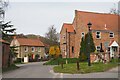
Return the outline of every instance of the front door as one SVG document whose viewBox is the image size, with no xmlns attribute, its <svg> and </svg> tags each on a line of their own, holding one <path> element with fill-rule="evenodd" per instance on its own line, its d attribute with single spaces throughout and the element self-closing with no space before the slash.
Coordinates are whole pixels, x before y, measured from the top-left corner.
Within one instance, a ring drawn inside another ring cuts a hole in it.
<svg viewBox="0 0 120 80">
<path fill-rule="evenodd" d="M 116 57 L 117 56 L 118 48 L 117 46 L 112 46 L 111 49 L 111 55 L 112 53 L 111 57 Z"/>
</svg>

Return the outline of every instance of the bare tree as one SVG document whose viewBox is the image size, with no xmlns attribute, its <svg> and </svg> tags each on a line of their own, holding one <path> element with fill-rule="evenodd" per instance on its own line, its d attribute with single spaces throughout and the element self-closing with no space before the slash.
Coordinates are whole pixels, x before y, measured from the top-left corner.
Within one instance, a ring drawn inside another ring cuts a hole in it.
<svg viewBox="0 0 120 80">
<path fill-rule="evenodd" d="M 120 11 L 114 8 L 111 8 L 110 11 L 111 14 L 116 14 L 120 15 Z"/>
<path fill-rule="evenodd" d="M 49 27 L 48 30 L 48 31 L 45 35 L 45 37 L 51 41 L 56 42 L 58 42 L 58 34 L 55 27 L 53 26 L 55 25 L 53 25 Z"/>
<path fill-rule="evenodd" d="M 120 11 L 118 6 L 118 9 L 116 9 L 116 4 L 114 2 L 114 7 L 110 9 L 110 13 L 113 14 L 115 14 L 120 15 Z M 118 2 L 118 4 L 119 4 L 119 3 Z"/>
<path fill-rule="evenodd" d="M 9 2 L 8 0 L 0 0 L 0 21 L 2 19 L 3 20 L 5 13 L 5 8 L 8 6 Z"/>
</svg>

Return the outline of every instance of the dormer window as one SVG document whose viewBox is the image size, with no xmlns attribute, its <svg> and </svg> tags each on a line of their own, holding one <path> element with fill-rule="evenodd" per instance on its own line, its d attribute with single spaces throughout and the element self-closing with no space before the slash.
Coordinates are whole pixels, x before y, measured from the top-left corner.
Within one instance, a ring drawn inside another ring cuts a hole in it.
<svg viewBox="0 0 120 80">
<path fill-rule="evenodd" d="M 98 31 L 96 33 L 96 38 L 99 39 L 101 38 L 101 33 L 102 32 Z"/>
<path fill-rule="evenodd" d="M 85 35 L 85 33 L 83 31 L 81 34 L 82 39 Z"/>
<path fill-rule="evenodd" d="M 110 38 L 114 38 L 114 33 L 112 32 L 110 32 L 109 35 Z"/>
</svg>

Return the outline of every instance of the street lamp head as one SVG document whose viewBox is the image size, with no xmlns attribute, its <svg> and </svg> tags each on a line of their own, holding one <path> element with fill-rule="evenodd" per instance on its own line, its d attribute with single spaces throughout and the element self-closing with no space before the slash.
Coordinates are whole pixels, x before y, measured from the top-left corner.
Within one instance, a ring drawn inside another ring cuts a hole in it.
<svg viewBox="0 0 120 80">
<path fill-rule="evenodd" d="M 89 21 L 89 23 L 87 24 L 88 26 L 89 31 L 90 29 L 92 25 L 93 24 Z"/>
<path fill-rule="evenodd" d="M 91 27 L 92 25 L 92 23 L 90 21 L 87 25 L 89 26 L 87 27 Z"/>
</svg>

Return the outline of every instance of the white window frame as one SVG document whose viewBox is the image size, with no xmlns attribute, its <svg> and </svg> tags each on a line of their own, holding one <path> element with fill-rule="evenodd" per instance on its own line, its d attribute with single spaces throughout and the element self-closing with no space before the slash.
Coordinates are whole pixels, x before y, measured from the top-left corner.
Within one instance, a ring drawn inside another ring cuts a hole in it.
<svg viewBox="0 0 120 80">
<path fill-rule="evenodd" d="M 97 31 L 96 30 L 96 37 L 98 40 L 99 39 L 101 39 L 101 34 L 101 32 L 99 31 Z M 100 36 L 99 38 L 98 38 L 97 38 L 97 35 L 98 35 Z M 100 34 L 98 34 L 97 33 L 99 32 Z"/>
<path fill-rule="evenodd" d="M 41 52 L 41 48 L 39 46 L 38 48 L 38 52 Z"/>
<path fill-rule="evenodd" d="M 100 51 L 101 47 L 101 46 L 96 46 L 96 50 L 99 51 Z M 99 49 L 97 48 L 99 47 Z"/>
<path fill-rule="evenodd" d="M 25 52 L 28 52 L 28 47 L 25 47 L 24 51 L 25 49 Z"/>
<path fill-rule="evenodd" d="M 81 38 L 85 36 L 85 32 L 82 32 L 81 34 Z M 83 36 L 83 34 L 84 34 L 84 35 Z"/>
<path fill-rule="evenodd" d="M 113 32 L 111 32 L 110 31 L 109 36 L 110 38 L 114 38 L 114 34 Z M 113 37 L 110 37 L 111 33 L 112 33 L 112 35 Z"/>
<path fill-rule="evenodd" d="M 35 47 L 33 47 L 31 48 L 32 52 L 35 52 Z"/>
</svg>

